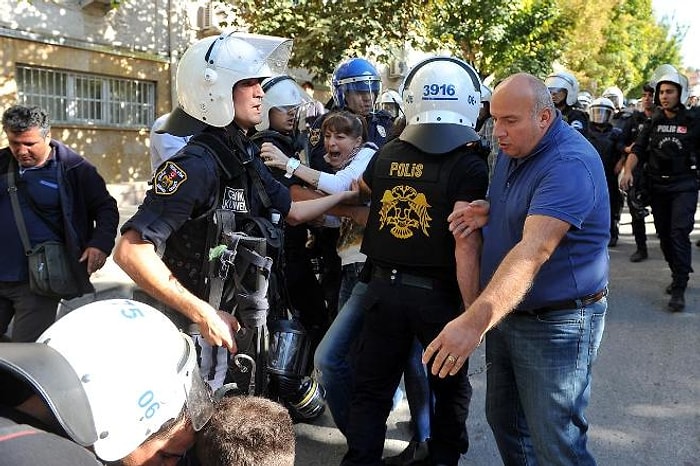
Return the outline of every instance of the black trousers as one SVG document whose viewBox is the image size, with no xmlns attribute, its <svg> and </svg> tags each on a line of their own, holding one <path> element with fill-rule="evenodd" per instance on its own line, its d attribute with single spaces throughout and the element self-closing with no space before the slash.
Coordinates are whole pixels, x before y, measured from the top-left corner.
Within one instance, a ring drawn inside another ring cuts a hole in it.
<svg viewBox="0 0 700 466">
<path fill-rule="evenodd" d="M 373 302 L 365 318 L 355 365 L 355 378 L 346 436 L 349 449 L 342 461 L 342 465 L 380 465 L 386 432 L 386 421 L 392 406 L 392 397 L 400 381 L 415 336 L 424 347 L 432 341 L 447 323 L 460 313 L 461 299 L 457 289 L 427 289 L 372 277 L 365 298 Z M 468 361 L 457 375 L 441 379 L 428 373 L 431 392 L 434 396 L 434 405 L 431 411 L 431 436 L 429 446 L 432 462 L 436 464 L 457 465 L 461 454 L 468 450 L 468 439 L 466 422 L 472 390 L 467 374 Z"/>
<path fill-rule="evenodd" d="M 651 204 L 655 227 L 659 237 L 661 249 L 672 273 L 674 287 L 685 289 L 689 278 L 689 273 L 693 272 L 692 265 L 690 234 L 694 227 L 694 215 L 697 207 L 698 195 L 697 190 L 689 191 L 673 192 L 651 189 Z"/>
</svg>

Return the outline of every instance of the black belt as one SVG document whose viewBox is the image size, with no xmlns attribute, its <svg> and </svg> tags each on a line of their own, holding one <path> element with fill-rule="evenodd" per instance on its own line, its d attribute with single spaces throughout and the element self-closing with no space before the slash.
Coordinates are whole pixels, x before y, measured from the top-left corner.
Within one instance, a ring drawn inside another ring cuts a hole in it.
<svg viewBox="0 0 700 466">
<path fill-rule="evenodd" d="M 608 289 L 606 288 L 598 292 L 573 300 L 569 300 L 552 303 L 542 307 L 530 310 L 517 310 L 516 313 L 534 315 L 538 315 L 546 312 L 581 308 L 592 304 L 599 301 L 608 294 Z"/>
<path fill-rule="evenodd" d="M 372 265 L 372 277 L 381 280 L 389 281 L 393 284 L 397 284 L 430 290 L 444 288 L 448 288 L 447 285 L 435 279 L 423 276 L 416 275 L 398 271 L 397 269 L 391 269 Z"/>
</svg>

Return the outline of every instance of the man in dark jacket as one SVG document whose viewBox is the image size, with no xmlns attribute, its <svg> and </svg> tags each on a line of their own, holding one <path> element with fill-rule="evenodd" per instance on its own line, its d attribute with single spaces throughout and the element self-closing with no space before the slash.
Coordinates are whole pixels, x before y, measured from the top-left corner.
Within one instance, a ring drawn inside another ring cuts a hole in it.
<svg viewBox="0 0 700 466">
<path fill-rule="evenodd" d="M 27 260 L 8 192 L 8 172 L 14 171 L 19 202 L 31 247 L 48 240 L 63 242 L 73 263 L 72 271 L 81 295 L 95 291 L 88 277 L 103 266 L 114 245 L 119 216 L 115 199 L 108 193 L 104 180 L 93 165 L 62 143 L 51 139 L 49 117 L 42 108 L 16 105 L 3 112 L 2 125 L 10 146 L 0 150 L 0 221 L 9 227 L 0 229 L 0 244 L 4 245 L 0 260 L 0 336 L 6 332 L 10 321 L 14 316 L 12 341 L 32 342 L 54 321 L 59 298 L 38 295 L 30 290 Z"/>
</svg>

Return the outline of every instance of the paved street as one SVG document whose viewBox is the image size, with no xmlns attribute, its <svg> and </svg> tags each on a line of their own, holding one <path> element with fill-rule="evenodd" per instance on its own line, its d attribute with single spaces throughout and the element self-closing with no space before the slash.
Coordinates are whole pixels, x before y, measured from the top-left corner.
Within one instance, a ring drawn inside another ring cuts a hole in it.
<svg viewBox="0 0 700 466">
<path fill-rule="evenodd" d="M 587 413 L 590 424 L 590 446 L 600 465 L 631 466 L 700 466 L 700 276 L 691 276 L 690 287 L 686 295 L 687 307 L 685 313 L 671 314 L 665 310 L 668 299 L 663 290 L 670 281 L 670 273 L 663 259 L 653 232 L 653 225 L 648 223 L 650 259 L 641 263 L 630 263 L 628 258 L 635 248 L 629 225 L 623 225 L 618 247 L 610 249 L 611 263 L 611 277 L 608 315 L 605 334 L 594 373 L 591 405 Z M 296 425 L 298 437 L 296 466 L 338 465 L 345 450 L 344 439 L 334 427 L 330 415 L 324 414 L 315 425 Z M 471 444 L 470 449 L 459 465 L 489 466 L 502 464 L 484 416 L 485 374 L 472 376 L 474 394 L 468 424 Z M 397 453 L 404 448 L 409 438 L 405 423 L 409 419 L 406 401 L 389 419 L 385 454 Z M 481 348 L 472 359 L 471 365 L 474 370 L 483 365 L 484 357 Z M 695 270 L 700 274 L 700 249 L 693 246 Z M 693 241 L 700 239 L 700 222 L 696 216 L 696 229 L 692 237 Z M 630 219 L 623 216 L 623 224 Z"/>
</svg>

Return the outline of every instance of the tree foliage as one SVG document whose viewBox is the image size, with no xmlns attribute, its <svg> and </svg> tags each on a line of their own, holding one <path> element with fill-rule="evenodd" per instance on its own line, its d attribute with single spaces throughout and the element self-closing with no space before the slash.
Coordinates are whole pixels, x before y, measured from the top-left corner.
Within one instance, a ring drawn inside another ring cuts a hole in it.
<svg viewBox="0 0 700 466">
<path fill-rule="evenodd" d="M 482 76 L 493 75 L 498 79 L 520 70 L 544 77 L 555 67 L 567 68 L 579 78 L 582 87 L 595 92 L 616 84 L 626 92 L 637 89 L 660 63 L 680 64 L 680 43 L 684 30 L 672 30 L 666 22 L 657 23 L 652 19 L 651 0 L 303 0 L 280 0 L 273 2 L 258 0 L 228 0 L 229 26 L 241 27 L 247 25 L 251 32 L 291 37 L 295 42 L 291 66 L 304 68 L 323 81 L 341 60 L 351 56 L 365 56 L 377 62 L 388 63 L 400 57 L 406 48 L 435 53 L 450 53 L 473 64 Z"/>
</svg>

